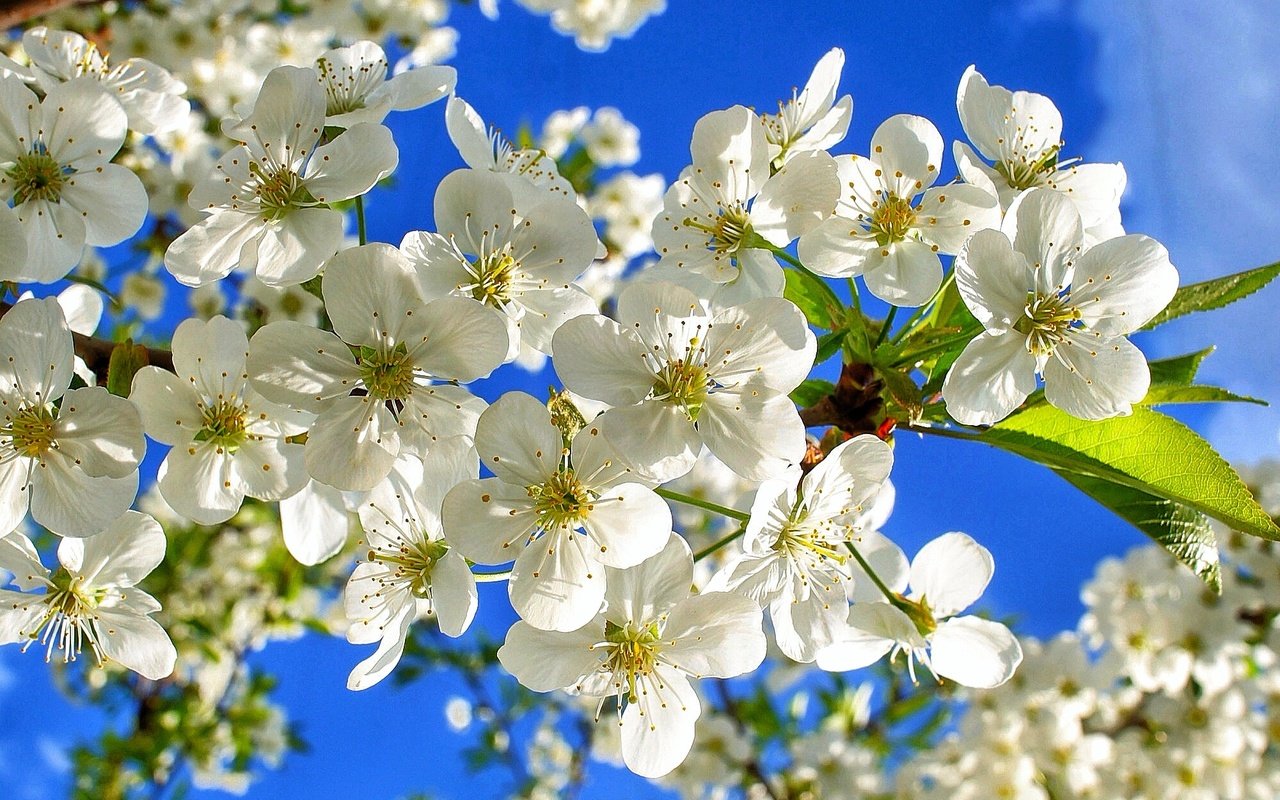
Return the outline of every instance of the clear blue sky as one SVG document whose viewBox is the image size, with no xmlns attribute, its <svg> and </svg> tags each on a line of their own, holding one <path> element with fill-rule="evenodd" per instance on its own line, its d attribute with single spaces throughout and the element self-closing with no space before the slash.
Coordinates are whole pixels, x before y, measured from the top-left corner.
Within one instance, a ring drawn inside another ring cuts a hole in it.
<svg viewBox="0 0 1280 800">
<path fill-rule="evenodd" d="M 976 63 L 992 82 L 1049 94 L 1064 113 L 1066 154 L 1090 161 L 1124 161 L 1131 177 L 1124 208 L 1128 228 L 1163 240 L 1186 283 L 1280 259 L 1280 218 L 1274 211 L 1280 72 L 1280 10 L 1267 0 L 1208 5 L 1188 0 L 1165 0 L 1152 12 L 1143 0 L 917 3 L 886 2 L 716 3 L 670 0 L 670 9 L 603 54 L 582 53 L 538 18 L 507 2 L 497 23 L 486 21 L 473 6 L 459 7 L 449 22 L 459 29 L 458 90 L 490 122 L 510 131 L 562 107 L 614 105 L 641 128 L 642 161 L 633 169 L 672 177 L 688 162 L 688 138 L 699 115 L 740 102 L 770 111 L 832 46 L 843 47 L 847 56 L 842 91 L 854 95 L 853 126 L 837 152 L 863 152 L 874 128 L 890 114 L 909 112 L 932 118 L 949 141 L 962 135 L 954 108 L 955 85 L 967 64 Z M 973 445 L 901 436 L 897 444 L 898 506 L 886 531 L 910 552 L 943 530 L 966 530 L 994 551 L 998 571 L 984 601 L 994 613 L 1016 616 L 1018 632 L 1044 636 L 1073 625 L 1080 612 L 1079 589 L 1100 559 L 1146 540 L 1042 469 Z M 276 645 L 259 657 L 282 677 L 279 695 L 312 747 L 254 786 L 250 798 L 391 798 L 422 789 L 447 797 L 499 797 L 501 787 L 489 781 L 467 786 L 454 758 L 459 743 L 445 728 L 441 706 L 458 687 L 428 678 L 401 692 L 384 685 L 357 695 L 343 689 L 346 671 L 368 651 L 311 635 L 299 642 Z M 102 719 L 96 710 L 70 707 L 57 696 L 39 656 L 0 650 L 0 786 L 12 786 L 18 799 L 66 796 L 57 753 Z M 1279 290 L 1274 287 L 1224 313 L 1174 324 L 1138 342 L 1153 357 L 1220 345 L 1202 374 L 1242 392 L 1280 400 L 1280 337 L 1274 335 Z M 441 176 L 462 164 L 444 133 L 442 105 L 390 118 L 402 153 L 396 191 L 370 200 L 370 238 L 397 243 L 406 230 L 429 227 L 434 186 Z M 1280 418 L 1276 410 L 1246 408 L 1181 413 L 1235 460 L 1276 454 Z M 602 767 L 584 797 L 661 796 Z M 482 596 L 482 622 L 499 631 L 508 614 L 500 590 Z M 513 370 L 513 383 L 490 381 L 480 391 L 491 399 L 516 384 L 539 391 L 546 381 L 525 381 Z"/>
</svg>

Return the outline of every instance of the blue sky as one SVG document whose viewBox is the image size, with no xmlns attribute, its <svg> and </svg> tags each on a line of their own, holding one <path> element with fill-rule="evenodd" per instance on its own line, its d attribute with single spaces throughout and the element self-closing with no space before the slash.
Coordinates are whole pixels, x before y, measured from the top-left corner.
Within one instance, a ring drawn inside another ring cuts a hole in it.
<svg viewBox="0 0 1280 800">
<path fill-rule="evenodd" d="M 490 122 L 512 132 L 560 107 L 614 105 L 641 128 L 640 173 L 661 172 L 669 179 L 688 162 L 688 137 L 698 116 L 739 102 L 767 110 L 805 80 L 817 59 L 833 45 L 847 51 L 842 90 L 854 95 L 854 122 L 840 152 L 863 152 L 875 126 L 894 113 L 925 114 L 949 140 L 962 136 L 954 108 L 955 85 L 967 64 L 976 63 L 992 82 L 1049 94 L 1064 113 L 1066 154 L 1090 161 L 1124 161 L 1131 181 L 1124 208 L 1127 228 L 1164 241 L 1187 283 L 1280 259 L 1280 220 L 1270 183 L 1280 168 L 1273 132 L 1279 128 L 1280 8 L 1267 0 L 1205 4 L 1189 0 L 1054 0 L 904 4 L 899 2 L 707 3 L 671 0 L 670 8 L 604 54 L 582 53 L 538 18 L 507 2 L 497 23 L 483 19 L 474 6 L 459 7 L 450 22 L 460 30 L 458 91 Z M 1016 617 L 1019 632 L 1044 636 L 1073 625 L 1081 610 L 1078 590 L 1100 560 L 1146 540 L 1041 468 L 971 444 L 900 436 L 897 443 L 898 508 L 886 530 L 910 552 L 947 529 L 967 531 L 994 551 L 998 571 L 984 601 L 993 612 Z M 313 747 L 255 785 L 250 797 L 392 798 L 413 790 L 434 790 L 442 796 L 500 797 L 491 783 L 468 786 L 453 757 L 459 743 L 445 729 L 441 706 L 459 687 L 430 677 L 402 691 L 383 686 L 355 695 L 343 689 L 346 672 L 366 651 L 314 636 L 274 646 L 259 658 L 282 676 L 279 695 Z M 37 654 L 0 650 L 0 782 L 21 798 L 66 796 L 56 754 L 80 732 L 94 730 L 103 717 L 94 709 L 69 706 L 57 696 Z M 1154 358 L 1218 344 L 1202 375 L 1238 391 L 1280 400 L 1280 336 L 1274 335 L 1280 289 L 1272 287 L 1224 312 L 1180 321 L 1138 342 Z M 440 105 L 391 118 L 402 153 L 396 191 L 370 199 L 370 238 L 396 243 L 407 230 L 429 227 L 435 182 L 461 163 L 445 135 Z M 1190 410 L 1180 415 L 1236 460 L 1253 460 L 1279 451 L 1280 411 L 1250 407 Z M 634 781 L 602 769 L 584 797 L 651 796 Z M 538 392 L 545 381 L 524 381 L 516 372 L 512 383 L 492 381 L 481 389 L 489 398 L 518 385 Z M 482 621 L 498 632 L 509 610 L 482 612 Z M 489 589 L 481 608 L 505 605 L 501 591 Z"/>
</svg>

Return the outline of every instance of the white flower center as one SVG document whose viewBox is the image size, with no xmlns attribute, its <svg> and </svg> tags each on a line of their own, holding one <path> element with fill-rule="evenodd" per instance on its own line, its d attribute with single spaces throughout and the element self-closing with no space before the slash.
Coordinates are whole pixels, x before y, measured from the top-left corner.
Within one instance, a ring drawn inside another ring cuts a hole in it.
<svg viewBox="0 0 1280 800">
<path fill-rule="evenodd" d="M 1019 191 L 1045 185 L 1058 168 L 1059 146 L 1054 146 L 1034 154 L 1027 150 L 1017 151 L 1012 156 L 995 163 L 995 170 L 1003 176 L 1011 187 Z"/>
<path fill-rule="evenodd" d="M 98 663 L 103 663 L 104 655 L 98 637 L 95 610 L 105 595 L 105 591 L 87 592 L 80 577 L 61 568 L 49 578 L 46 594 L 33 597 L 29 603 L 39 603 L 45 607 L 43 614 L 32 630 L 19 631 L 19 635 L 27 639 L 23 646 L 23 652 L 37 641 L 46 648 L 46 661 L 50 660 L 54 649 L 62 651 L 64 663 L 76 660 L 85 643 L 89 645 Z"/>
<path fill-rule="evenodd" d="M 431 581 L 433 569 L 450 549 L 444 541 L 429 539 L 423 535 L 410 537 L 398 536 L 395 547 L 381 546 L 367 551 L 367 561 L 387 566 L 389 571 L 373 578 L 380 586 L 391 589 L 406 587 L 416 598 L 431 599 Z M 367 603 L 371 599 L 367 596 L 361 599 Z"/>
<path fill-rule="evenodd" d="M 687 218 L 683 221 L 684 225 L 707 234 L 707 248 L 717 253 L 735 254 L 745 246 L 753 237 L 753 231 L 748 213 L 740 203 L 729 207 L 722 207 L 714 221 L 709 223 L 693 218 Z"/>
<path fill-rule="evenodd" d="M 387 63 L 385 59 L 375 62 L 340 65 L 321 57 L 316 63 L 323 79 L 327 102 L 325 115 L 330 116 L 351 112 L 365 107 L 367 97 L 384 82 L 387 68 Z"/>
<path fill-rule="evenodd" d="M 41 404 L 21 408 L 10 420 L 9 424 L 0 430 L 0 436 L 9 436 L 13 448 L 19 455 L 30 458 L 40 458 L 56 446 L 56 414 L 50 407 Z"/>
<path fill-rule="evenodd" d="M 203 427 L 195 437 L 196 441 L 208 441 L 233 453 L 249 437 L 246 428 L 248 410 L 244 404 L 223 400 L 213 405 L 204 405 L 202 409 Z"/>
<path fill-rule="evenodd" d="M 1049 295 L 1030 293 L 1024 311 L 1024 315 L 1015 322 L 1014 329 L 1027 336 L 1027 350 L 1038 357 L 1052 355 L 1057 345 L 1066 340 L 1069 332 L 1082 327 L 1080 310 L 1070 304 L 1065 296 L 1054 294 Z"/>
<path fill-rule="evenodd" d="M 677 359 L 667 363 L 655 376 L 652 390 L 654 398 L 681 407 L 691 420 L 696 420 L 707 397 L 712 382 L 704 365 L 685 359 Z"/>
<path fill-rule="evenodd" d="M 362 380 L 370 396 L 383 401 L 404 401 L 409 397 L 415 384 L 415 367 L 405 347 L 402 343 L 391 350 L 376 350 L 372 348 L 362 348 L 360 368 Z"/>
<path fill-rule="evenodd" d="M 69 172 L 63 169 L 61 165 L 42 148 L 39 144 L 34 150 L 19 157 L 8 171 L 7 176 L 14 186 L 14 204 L 20 204 L 30 201 L 39 201 L 58 202 Z"/>
<path fill-rule="evenodd" d="M 636 703 L 641 693 L 637 687 L 646 678 L 652 674 L 658 661 L 659 626 L 656 621 L 643 626 L 631 624 L 621 626 L 606 620 L 605 629 L 605 641 L 598 646 L 608 648 L 608 655 L 601 668 L 613 675 L 613 684 L 621 699 L 625 690 L 625 700 L 630 703 Z"/>
<path fill-rule="evenodd" d="M 875 204 L 870 222 L 869 232 L 874 235 L 878 244 L 883 247 L 891 243 L 903 241 L 911 229 L 915 226 L 917 217 L 916 210 L 908 200 L 891 193 Z"/>
<path fill-rule="evenodd" d="M 534 500 L 534 508 L 538 518 L 538 527 L 542 530 L 575 529 L 582 524 L 593 509 L 596 495 L 583 485 L 571 467 L 561 467 L 544 484 L 528 487 L 529 496 Z"/>
<path fill-rule="evenodd" d="M 253 176 L 253 180 L 250 190 L 261 207 L 263 220 L 274 221 L 284 218 L 294 208 L 314 206 L 319 203 L 308 190 L 299 175 L 290 167 L 282 166 L 266 170 L 256 162 L 249 162 L 249 169 Z"/>
<path fill-rule="evenodd" d="M 482 303 L 500 308 L 511 299 L 513 281 L 516 275 L 518 261 L 505 250 L 479 257 L 472 262 L 470 270 L 475 279 L 473 284 L 463 288 L 469 290 L 473 298 Z"/>
</svg>

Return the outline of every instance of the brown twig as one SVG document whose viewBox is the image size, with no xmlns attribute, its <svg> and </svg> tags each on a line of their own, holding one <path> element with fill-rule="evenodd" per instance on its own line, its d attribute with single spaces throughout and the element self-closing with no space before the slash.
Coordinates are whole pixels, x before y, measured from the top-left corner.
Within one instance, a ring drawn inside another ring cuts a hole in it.
<svg viewBox="0 0 1280 800">
<path fill-rule="evenodd" d="M 76 5 L 89 5 L 99 0 L 0 0 L 0 27 L 7 29 L 18 26 L 26 22 L 64 8 Z"/>
<path fill-rule="evenodd" d="M 75 354 L 81 358 L 98 379 L 100 385 L 106 382 L 111 354 L 119 343 L 109 340 L 73 332 L 72 336 Z M 161 348 L 146 347 L 149 364 L 172 371 L 173 365 L 172 352 Z M 0 302 L 0 318 L 14 306 L 8 302 Z"/>
</svg>

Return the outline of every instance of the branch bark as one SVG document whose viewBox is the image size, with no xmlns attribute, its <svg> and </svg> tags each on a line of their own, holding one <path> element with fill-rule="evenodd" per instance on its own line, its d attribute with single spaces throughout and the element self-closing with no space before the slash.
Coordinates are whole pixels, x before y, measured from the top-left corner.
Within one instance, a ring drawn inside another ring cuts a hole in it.
<svg viewBox="0 0 1280 800">
<path fill-rule="evenodd" d="M 97 377 L 99 385 L 105 385 L 109 367 L 110 357 L 116 346 L 120 343 L 105 339 L 72 332 L 74 351 Z M 147 347 L 148 363 L 173 372 L 172 352 L 161 348 Z M 11 302 L 0 302 L 0 318 L 14 306 Z"/>
<path fill-rule="evenodd" d="M 0 0 L 0 27 L 7 29 L 17 26 L 60 9 L 76 5 L 89 5 L 100 0 Z"/>
</svg>

